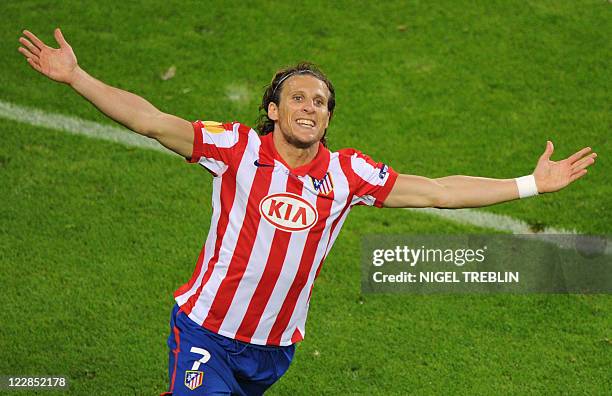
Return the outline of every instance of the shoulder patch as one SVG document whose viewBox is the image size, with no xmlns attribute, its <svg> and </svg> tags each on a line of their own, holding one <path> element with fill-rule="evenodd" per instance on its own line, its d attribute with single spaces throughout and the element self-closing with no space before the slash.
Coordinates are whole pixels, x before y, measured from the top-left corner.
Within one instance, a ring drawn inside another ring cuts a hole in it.
<svg viewBox="0 0 612 396">
<path fill-rule="evenodd" d="M 215 134 L 222 133 L 226 131 L 225 128 L 223 124 L 215 121 L 203 121 L 204 126 L 207 132 Z"/>
</svg>

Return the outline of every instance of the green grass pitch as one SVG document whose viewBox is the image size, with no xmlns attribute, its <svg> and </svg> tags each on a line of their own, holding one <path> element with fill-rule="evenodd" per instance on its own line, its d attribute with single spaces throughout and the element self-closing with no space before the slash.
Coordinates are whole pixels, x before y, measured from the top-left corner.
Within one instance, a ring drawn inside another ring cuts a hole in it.
<svg viewBox="0 0 612 396">
<path fill-rule="evenodd" d="M 508 178 L 530 173 L 548 138 L 555 142 L 557 160 L 588 144 L 600 155 L 597 163 L 585 178 L 560 193 L 495 206 L 483 210 L 513 216 L 537 227 L 552 226 L 594 235 L 612 233 L 612 177 L 610 136 L 612 3 L 605 1 L 467 1 L 309 2 L 297 5 L 288 2 L 110 1 L 39 1 L 0 1 L 0 100 L 111 124 L 80 96 L 32 71 L 17 50 L 20 31 L 26 27 L 53 45 L 52 29 L 60 25 L 84 69 L 108 83 L 142 95 L 164 111 L 186 118 L 253 123 L 263 89 L 277 68 L 307 59 L 320 65 L 335 84 L 338 106 L 329 130 L 330 148 L 355 147 L 403 172 L 433 177 L 455 174 Z M 0 118 L 0 287 L 0 375 L 67 375 L 74 395 L 155 395 L 167 389 L 167 337 L 172 292 L 189 278 L 209 226 L 211 179 L 207 172 L 176 157 L 34 127 Z M 357 208 L 351 214 L 316 283 L 305 337 L 287 374 L 268 393 L 272 395 L 356 394 L 369 395 L 609 394 L 612 384 L 612 298 L 608 295 L 452 296 L 362 295 L 360 291 L 360 243 L 362 234 L 456 234 L 493 232 L 402 210 Z M 175 65 L 176 77 L 165 81 L 159 76 Z"/>
</svg>

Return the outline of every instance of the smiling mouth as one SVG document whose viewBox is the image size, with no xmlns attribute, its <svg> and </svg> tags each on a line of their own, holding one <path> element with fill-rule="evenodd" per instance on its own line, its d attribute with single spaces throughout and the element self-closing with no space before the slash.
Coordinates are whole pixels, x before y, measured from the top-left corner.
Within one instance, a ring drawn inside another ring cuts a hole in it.
<svg viewBox="0 0 612 396">
<path fill-rule="evenodd" d="M 297 118 L 296 123 L 302 127 L 310 128 L 314 128 L 316 124 L 313 120 L 305 119 L 298 119 Z"/>
</svg>

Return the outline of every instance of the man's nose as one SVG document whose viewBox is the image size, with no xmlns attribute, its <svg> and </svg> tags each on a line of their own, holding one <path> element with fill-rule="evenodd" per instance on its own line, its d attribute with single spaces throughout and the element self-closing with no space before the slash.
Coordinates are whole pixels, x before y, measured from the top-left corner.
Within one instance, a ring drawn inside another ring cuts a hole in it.
<svg viewBox="0 0 612 396">
<path fill-rule="evenodd" d="M 303 104 L 303 111 L 310 113 L 314 112 L 314 106 L 313 102 L 309 101 L 304 101 Z"/>
</svg>

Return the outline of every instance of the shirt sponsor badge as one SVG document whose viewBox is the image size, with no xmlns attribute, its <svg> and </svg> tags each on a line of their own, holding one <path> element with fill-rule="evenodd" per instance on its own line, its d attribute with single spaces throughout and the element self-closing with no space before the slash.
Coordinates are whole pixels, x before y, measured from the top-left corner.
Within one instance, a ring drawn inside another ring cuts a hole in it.
<svg viewBox="0 0 612 396">
<path fill-rule="evenodd" d="M 268 195 L 260 202 L 259 209 L 260 213 L 268 223 L 280 230 L 291 232 L 302 231 L 311 228 L 316 222 L 318 218 L 318 213 L 312 204 L 300 196 L 295 194 L 284 192 L 286 193 L 276 193 Z"/>
<path fill-rule="evenodd" d="M 201 371 L 197 371 L 189 370 L 185 372 L 185 386 L 191 390 L 193 390 L 197 388 L 202 385 L 203 377 L 203 372 Z"/>
</svg>

